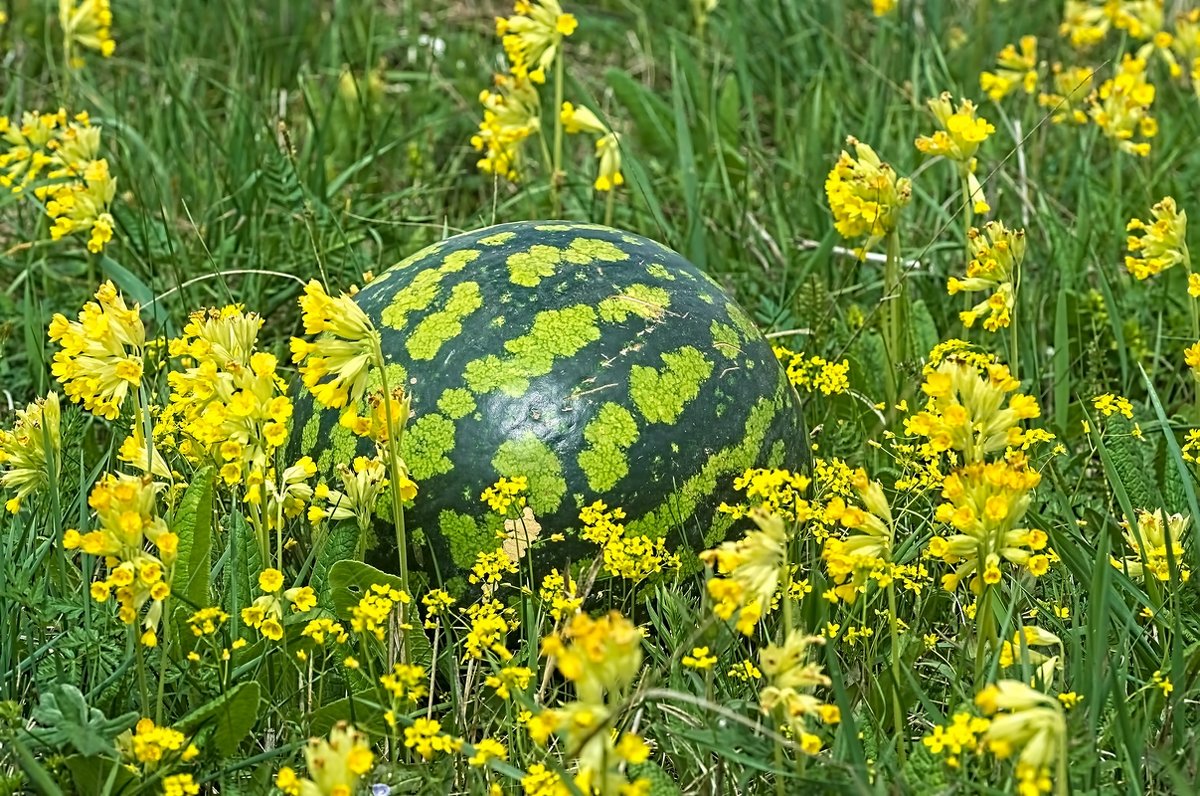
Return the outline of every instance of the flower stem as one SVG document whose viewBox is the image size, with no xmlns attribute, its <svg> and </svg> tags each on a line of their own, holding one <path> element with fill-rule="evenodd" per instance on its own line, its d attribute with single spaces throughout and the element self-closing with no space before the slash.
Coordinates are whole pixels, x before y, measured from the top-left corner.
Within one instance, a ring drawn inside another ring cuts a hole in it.
<svg viewBox="0 0 1200 796">
<path fill-rule="evenodd" d="M 1017 322 L 1019 314 L 1020 276 L 1020 265 L 1018 261 L 1014 264 L 1013 283 L 1013 306 L 1009 319 L 1009 370 L 1013 378 L 1019 380 L 1019 332 Z"/>
<path fill-rule="evenodd" d="M 554 123 L 554 137 L 551 180 L 550 185 L 553 217 L 557 218 L 560 212 L 560 189 L 563 141 L 563 127 L 561 117 L 565 79 L 564 70 L 564 59 L 560 52 L 555 62 L 555 103 L 553 107 Z"/>
<path fill-rule="evenodd" d="M 904 767 L 906 758 L 905 717 L 902 713 L 900 693 L 900 649 L 894 580 L 887 585 L 887 591 L 891 645 L 892 691 L 893 711 L 899 766 Z"/>
<path fill-rule="evenodd" d="M 380 339 L 377 335 L 374 340 L 375 355 L 380 373 L 387 428 L 386 442 L 389 464 L 391 503 L 402 590 L 410 597 L 407 538 L 401 493 L 401 477 L 399 465 L 399 438 L 404 430 L 397 428 L 393 417 L 392 400 Z M 401 662 L 407 663 L 409 659 L 408 633 L 404 632 L 401 648 Z M 399 606 L 400 625 L 406 624 L 406 606 L 402 601 Z"/>
<path fill-rule="evenodd" d="M 900 277 L 900 245 L 898 232 L 894 228 L 887 236 L 887 250 L 884 273 L 884 303 L 882 307 L 882 320 L 884 341 L 889 363 L 886 381 L 889 404 L 895 404 L 898 394 L 897 380 L 899 364 L 903 359 L 901 311 L 903 303 L 903 283 Z"/>
</svg>

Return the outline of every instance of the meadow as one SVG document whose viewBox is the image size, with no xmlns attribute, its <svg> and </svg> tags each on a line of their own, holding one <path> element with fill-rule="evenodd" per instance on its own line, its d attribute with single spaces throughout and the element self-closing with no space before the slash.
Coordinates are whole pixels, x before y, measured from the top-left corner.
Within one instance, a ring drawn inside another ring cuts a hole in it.
<svg viewBox="0 0 1200 796">
<path fill-rule="evenodd" d="M 1200 595 L 1192 575 L 1200 555 L 1200 271 L 1192 272 L 1186 220 L 1200 176 L 1200 9 L 1179 0 L 906 0 L 383 1 L 0 0 L 0 585 L 0 793 L 589 796 L 752 793 L 1184 794 L 1200 779 Z M 568 569 L 534 573 L 540 545 L 512 535 L 532 522 L 539 472 L 506 475 L 471 499 L 496 541 L 446 583 L 408 558 L 405 516 L 433 497 L 419 459 L 430 437 L 380 343 L 379 322 L 354 301 L 393 265 L 462 231 L 535 218 L 601 224 L 647 237 L 678 252 L 733 296 L 768 338 L 804 413 L 803 467 L 752 467 L 732 478 L 728 535 L 705 549 L 671 549 L 671 529 L 624 522 L 621 506 L 592 503 L 578 511 L 578 533 L 592 555 Z M 318 412 L 371 453 L 332 463 L 296 448 L 303 416 Z M 379 526 L 394 532 L 399 566 L 377 566 L 366 547 Z"/>
</svg>

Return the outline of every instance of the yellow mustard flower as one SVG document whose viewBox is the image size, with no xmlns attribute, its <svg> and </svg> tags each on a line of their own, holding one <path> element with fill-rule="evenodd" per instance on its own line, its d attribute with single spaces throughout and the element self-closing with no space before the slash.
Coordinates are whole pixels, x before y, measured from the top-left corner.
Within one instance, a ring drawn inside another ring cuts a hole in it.
<svg viewBox="0 0 1200 796">
<path fill-rule="evenodd" d="M 709 647 L 704 647 L 694 647 L 690 655 L 683 656 L 682 663 L 685 667 L 702 670 L 710 669 L 717 663 L 717 656 L 711 655 Z"/>
</svg>

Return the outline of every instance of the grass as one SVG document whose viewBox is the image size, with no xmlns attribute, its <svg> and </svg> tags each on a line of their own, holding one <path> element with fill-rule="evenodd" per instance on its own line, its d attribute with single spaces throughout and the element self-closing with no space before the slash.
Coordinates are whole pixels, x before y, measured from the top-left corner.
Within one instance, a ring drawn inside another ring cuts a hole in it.
<svg viewBox="0 0 1200 796">
<path fill-rule="evenodd" d="M 961 772 L 943 766 L 919 740 L 1002 674 L 997 649 L 977 657 L 968 595 L 941 592 L 936 579 L 946 568 L 921 554 L 935 531 L 936 494 L 890 489 L 906 473 L 889 433 L 903 436 L 902 413 L 883 405 L 891 385 L 915 408 L 926 355 L 939 341 L 963 337 L 1013 363 L 1063 452 L 1035 457 L 1043 479 L 1027 515 L 1061 559 L 1044 579 L 1014 578 L 985 599 L 1002 639 L 1031 622 L 1061 637 L 1061 668 L 1048 685 L 1083 698 L 1067 715 L 1068 788 L 1078 793 L 1185 793 L 1197 775 L 1196 700 L 1200 623 L 1194 583 L 1147 584 L 1108 563 L 1129 554 L 1120 523 L 1145 508 L 1188 516 L 1181 565 L 1200 566 L 1196 469 L 1179 445 L 1200 418 L 1183 350 L 1197 339 L 1183 267 L 1137 283 L 1123 269 L 1127 221 L 1170 194 L 1187 210 L 1199 171 L 1194 90 L 1152 62 L 1159 132 L 1146 159 L 1119 152 L 1096 126 L 1053 125 L 1031 96 L 985 101 L 977 77 L 1004 44 L 1036 34 L 1041 60 L 1090 64 L 1105 78 L 1138 43 L 1121 30 L 1081 57 L 1058 36 L 1059 6 L 930 0 L 878 19 L 864 3 L 720 3 L 701 28 L 687 3 L 568 3 L 581 25 L 566 45 L 566 93 L 621 132 L 624 185 L 611 205 L 596 190 L 590 145 L 568 137 L 560 217 L 611 224 L 667 244 L 718 280 L 780 344 L 851 366 L 848 393 L 803 395 L 818 458 L 841 458 L 885 483 L 900 527 L 894 561 L 928 565 L 932 583 L 918 594 L 902 590 L 898 612 L 909 628 L 889 640 L 886 590 L 875 588 L 852 607 L 820 599 L 831 583 L 811 535 L 796 536 L 791 558 L 812 590 L 795 600 L 793 624 L 809 632 L 841 628 L 817 655 L 832 683 L 818 693 L 842 713 L 820 756 L 806 757 L 759 708 L 759 688 L 722 675 L 761 648 L 714 619 L 696 580 L 663 578 L 642 590 L 615 589 L 610 603 L 649 628 L 646 674 L 623 696 L 619 726 L 654 740 L 653 760 L 684 792 L 1010 792 L 1013 765 L 971 755 Z M 502 65 L 492 17 L 511 12 L 505 3 L 229 2 L 114 0 L 116 56 L 65 71 L 52 3 L 9 0 L 0 34 L 0 113 L 61 106 L 91 111 L 118 183 L 113 244 L 91 256 L 78 240 L 49 243 L 47 222 L 34 203 L 0 195 L 0 423 L 11 426 L 12 411 L 52 388 L 46 328 L 55 312 L 72 316 L 104 277 L 114 280 L 155 334 L 178 336 L 192 308 L 239 302 L 267 319 L 261 347 L 281 354 L 301 327 L 296 300 L 311 277 L 340 290 L 457 231 L 553 214 L 548 174 L 535 163 L 519 187 L 478 172 L 470 140 L 482 112 L 475 97 Z M 140 676 L 171 683 L 158 711 L 178 722 L 237 682 L 260 683 L 263 706 L 253 727 L 206 729 L 205 742 L 236 735 L 227 752 L 205 747 L 196 778 L 223 792 L 266 792 L 273 773 L 347 708 L 363 728 L 383 736 L 380 703 L 313 699 L 295 691 L 261 647 L 227 681 L 194 684 L 125 637 L 107 606 L 83 598 L 90 576 L 53 544 L 65 528 L 88 525 L 87 495 L 123 437 L 77 412 L 64 413 L 63 474 L 50 503 L 0 520 L 0 699 L 7 700 L 0 730 L 0 790 L 54 792 L 41 778 L 66 782 L 72 726 L 112 738 L 127 713 L 147 714 Z M 934 129 L 924 101 L 944 91 L 975 99 L 997 131 L 980 149 L 979 171 L 994 217 L 1026 230 L 1027 248 L 1012 336 L 964 329 L 957 314 L 970 305 L 946 293 L 946 277 L 963 274 L 966 215 L 954 169 L 917 153 L 912 141 Z M 822 185 L 848 134 L 872 145 L 914 188 L 900 225 L 907 359 L 889 364 L 875 328 L 884 296 L 882 262 L 856 260 L 836 231 Z M 526 638 L 515 661 L 534 670 L 533 687 L 486 719 L 465 709 L 486 672 L 461 677 L 447 634 L 431 665 L 445 682 L 434 708 L 448 730 L 469 738 L 488 727 L 513 733 L 510 761 L 487 774 L 510 794 L 540 754 L 514 723 L 516 705 L 537 706 L 543 604 L 529 596 L 516 602 Z M 423 765 L 392 743 L 376 776 L 399 792 L 483 789 L 485 777 L 459 762 Z M 233 595 L 234 614 L 254 596 L 229 496 L 216 498 L 227 539 L 214 544 L 213 592 Z M 96 716 L 78 715 L 41 739 L 18 727 L 49 726 L 45 696 L 73 683 Z M 113 765 L 92 763 L 108 784 L 96 792 L 156 792 L 165 770 L 129 786 Z M 1108 392 L 1129 398 L 1133 417 L 1101 417 L 1091 398 Z M 707 644 L 720 662 L 708 672 L 682 666 L 681 657 Z M 541 691 L 565 700 L 570 688 L 549 675 Z M 851 627 L 875 628 L 868 639 L 847 640 Z M 327 676 L 330 692 L 346 689 L 342 672 Z M 1158 671 L 1175 685 L 1170 694 L 1153 684 Z M 906 742 L 896 745 L 897 703 Z"/>
</svg>

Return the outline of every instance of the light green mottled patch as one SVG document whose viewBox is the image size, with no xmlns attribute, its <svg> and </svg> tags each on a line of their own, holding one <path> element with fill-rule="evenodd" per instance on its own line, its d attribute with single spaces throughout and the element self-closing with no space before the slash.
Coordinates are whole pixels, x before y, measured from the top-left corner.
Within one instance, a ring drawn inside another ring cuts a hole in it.
<svg viewBox="0 0 1200 796">
<path fill-rule="evenodd" d="M 338 464 L 350 464 L 356 453 L 358 438 L 348 429 L 338 423 L 334 423 L 328 434 L 327 438 L 320 443 L 323 447 L 317 461 L 318 472 L 329 473 Z"/>
<path fill-rule="evenodd" d="M 427 310 L 440 293 L 440 284 L 446 275 L 459 272 L 480 256 L 481 251 L 472 249 L 453 251 L 445 257 L 437 268 L 428 268 L 418 273 L 409 284 L 395 294 L 391 304 L 382 310 L 381 319 L 385 325 L 401 331 L 405 326 L 410 313 Z"/>
<path fill-rule="evenodd" d="M 305 423 L 301 433 L 301 450 L 305 453 L 310 453 L 316 450 L 321 422 L 322 414 L 319 406 L 314 402 L 312 409 L 312 413 Z"/>
<path fill-rule="evenodd" d="M 573 239 L 564 253 L 564 258 L 569 262 L 577 264 L 586 264 L 598 260 L 602 262 L 621 262 L 629 259 L 629 254 L 608 240 L 581 237 Z"/>
<path fill-rule="evenodd" d="M 505 343 L 505 348 L 512 355 L 503 358 L 491 355 L 467 363 L 464 374 L 467 385 L 474 392 L 480 394 L 498 390 L 515 397 L 523 394 L 528 388 L 530 379 L 550 373 L 555 358 L 572 356 L 589 343 L 600 337 L 595 310 L 586 305 L 576 305 L 566 308 L 543 311 L 537 314 L 529 332 Z"/>
<path fill-rule="evenodd" d="M 462 270 L 469 264 L 479 258 L 481 254 L 480 250 L 468 249 L 454 251 L 446 256 L 438 270 L 444 273 L 456 273 Z"/>
<path fill-rule="evenodd" d="M 714 340 L 714 348 L 729 360 L 735 359 L 740 351 L 740 339 L 736 329 L 731 326 L 713 320 L 710 326 L 710 331 Z"/>
<path fill-rule="evenodd" d="M 536 231 L 550 232 L 563 231 L 567 231 L 578 228 L 574 225 L 568 224 L 541 224 L 534 227 Z"/>
<path fill-rule="evenodd" d="M 448 509 L 440 511 L 438 518 L 439 530 L 449 546 L 451 557 L 456 566 L 465 570 L 473 566 L 479 553 L 494 550 L 498 544 L 495 534 L 479 524 L 473 517 Z"/>
<path fill-rule="evenodd" d="M 392 362 L 387 365 L 385 369 L 389 389 L 394 390 L 398 387 L 407 386 L 407 371 L 401 364 Z M 366 384 L 368 394 L 373 391 L 382 390 L 383 384 L 382 374 L 378 368 L 371 368 L 368 372 Z M 361 414 L 365 409 L 364 402 L 360 402 L 358 409 Z"/>
<path fill-rule="evenodd" d="M 697 294 L 700 299 L 707 304 L 712 305 L 714 302 L 714 298 L 710 294 L 701 292 Z"/>
<path fill-rule="evenodd" d="M 668 281 L 674 281 L 676 277 L 661 263 L 650 263 L 646 268 L 647 272 L 650 276 Z"/>
<path fill-rule="evenodd" d="M 655 320 L 660 319 L 670 304 L 669 295 L 665 289 L 638 283 L 630 285 L 619 294 L 602 300 L 598 306 L 600 318 L 607 322 L 624 322 L 631 313 L 646 319 Z"/>
<path fill-rule="evenodd" d="M 659 355 L 666 367 L 660 371 L 644 366 L 632 366 L 630 377 L 630 394 L 635 404 L 648 422 L 674 424 L 687 403 L 695 399 L 699 393 L 701 384 L 712 374 L 713 362 L 707 359 L 693 346 L 685 346 L 676 351 Z"/>
<path fill-rule="evenodd" d="M 429 414 L 418 417 L 408 425 L 403 434 L 401 446 L 401 454 L 409 468 L 413 479 L 419 482 L 425 479 L 448 472 L 452 469 L 453 465 L 447 455 L 452 451 L 455 445 L 455 423 L 441 414 Z"/>
<path fill-rule="evenodd" d="M 556 454 L 543 442 L 530 432 L 521 437 L 504 441 L 492 460 L 492 465 L 501 476 L 508 477 L 524 476 L 528 479 L 529 493 L 529 504 L 536 515 L 544 516 L 556 512 L 567 490 L 566 482 L 563 477 L 562 466 Z"/>
<path fill-rule="evenodd" d="M 462 282 L 453 287 L 450 298 L 442 310 L 427 315 L 416 327 L 406 341 L 406 348 L 414 360 L 430 360 L 434 358 L 444 343 L 462 334 L 462 321 L 482 306 L 482 300 L 478 282 Z"/>
<path fill-rule="evenodd" d="M 760 335 L 759 330 L 750 318 L 734 303 L 728 302 L 725 309 L 731 321 L 738 329 L 741 333 L 744 340 L 748 342 L 758 339 Z"/>
<path fill-rule="evenodd" d="M 475 411 L 476 403 L 470 391 L 463 388 L 447 388 L 439 398 L 437 404 L 440 411 L 453 420 L 458 420 Z"/>
<path fill-rule="evenodd" d="M 778 439 L 772 446 L 767 459 L 765 466 L 771 468 L 777 468 L 781 466 L 784 461 L 786 454 L 786 445 L 784 440 Z"/>
<path fill-rule="evenodd" d="M 552 276 L 563 259 L 563 250 L 556 247 L 543 244 L 535 244 L 528 251 L 514 253 L 507 258 L 506 262 L 512 283 L 525 287 L 536 287 L 542 279 Z"/>
<path fill-rule="evenodd" d="M 732 477 L 755 465 L 768 432 L 780 406 L 782 394 L 778 390 L 774 399 L 763 397 L 750 410 L 739 442 L 711 455 L 698 472 L 667 497 L 658 507 L 628 524 L 626 534 L 630 536 L 645 535 L 655 538 L 664 536 L 676 527 L 687 528 L 690 520 L 700 503 L 715 492 L 722 478 Z M 708 547 L 724 536 L 732 521 L 728 515 L 717 514 L 704 534 L 703 546 Z M 701 540 L 684 538 L 685 548 L 703 549 L 698 545 Z"/>
<path fill-rule="evenodd" d="M 493 234 L 480 239 L 478 243 L 489 246 L 500 246 L 516 237 L 516 233 L 511 231 L 506 231 Z"/>
<path fill-rule="evenodd" d="M 594 492 L 606 492 L 628 474 L 629 466 L 625 451 L 638 439 L 638 429 L 632 414 L 623 406 L 613 403 L 605 403 L 584 429 L 584 437 L 589 446 L 578 455 L 578 463 L 587 478 L 589 486 Z"/>
</svg>

